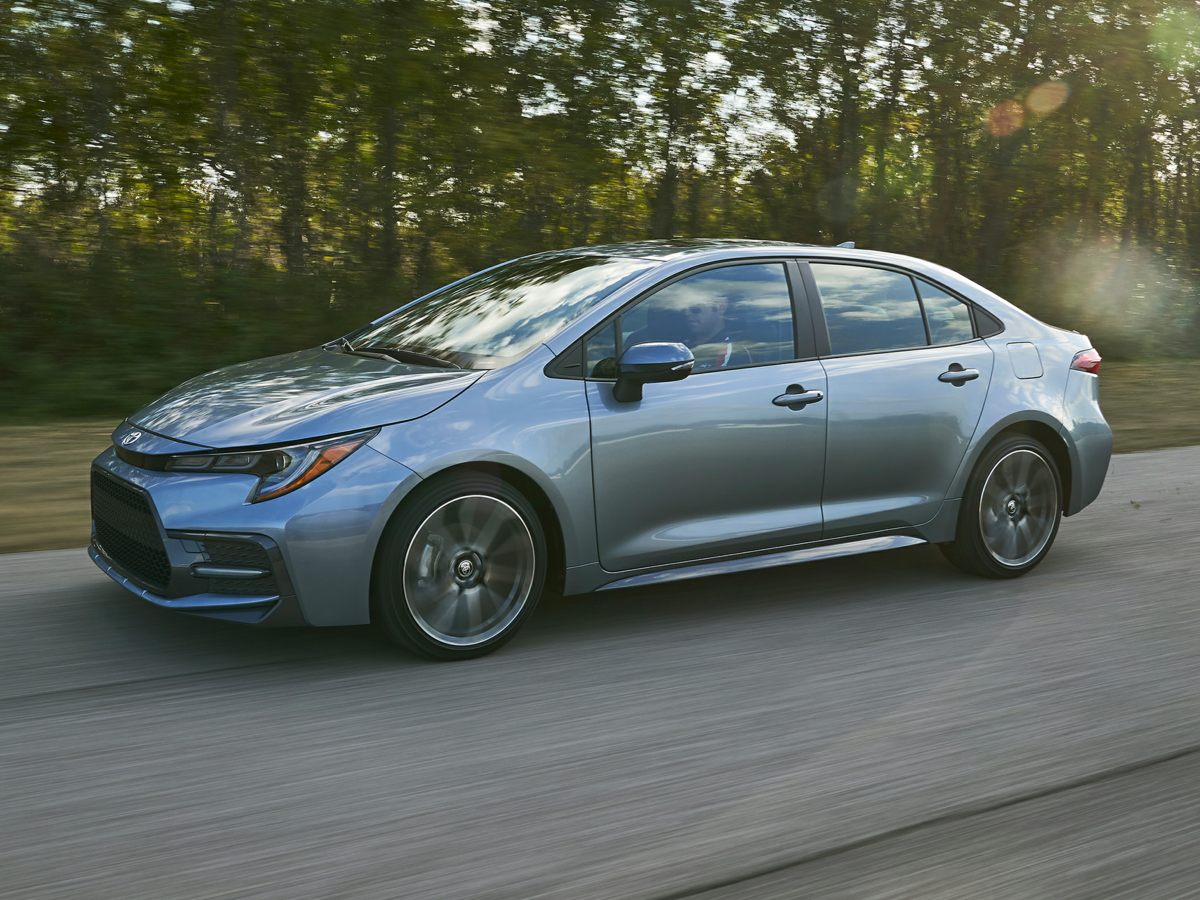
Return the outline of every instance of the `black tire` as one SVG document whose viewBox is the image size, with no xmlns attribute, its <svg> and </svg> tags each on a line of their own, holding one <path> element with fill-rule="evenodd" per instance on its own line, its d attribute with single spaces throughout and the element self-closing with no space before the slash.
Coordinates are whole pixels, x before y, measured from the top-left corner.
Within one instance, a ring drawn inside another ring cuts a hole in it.
<svg viewBox="0 0 1200 900">
<path fill-rule="evenodd" d="M 962 502 L 955 541 L 939 545 L 949 561 L 965 572 L 991 578 L 1014 578 L 1029 572 L 1044 558 L 1052 546 L 1061 522 L 1063 499 L 1061 476 L 1051 454 L 1038 440 L 1024 435 L 1012 435 L 1003 438 L 990 447 L 975 466 Z"/>
<path fill-rule="evenodd" d="M 492 652 L 511 638 L 537 606 L 545 588 L 548 544 L 536 510 L 520 492 L 502 479 L 480 472 L 434 479 L 420 486 L 395 514 L 380 540 L 372 575 L 372 618 L 390 640 L 417 654 L 439 661 L 474 658 Z"/>
</svg>

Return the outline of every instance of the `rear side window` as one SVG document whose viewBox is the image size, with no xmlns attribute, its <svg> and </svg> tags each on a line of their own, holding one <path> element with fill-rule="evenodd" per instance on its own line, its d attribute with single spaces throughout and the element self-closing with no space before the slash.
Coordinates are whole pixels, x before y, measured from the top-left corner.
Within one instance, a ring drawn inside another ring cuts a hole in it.
<svg viewBox="0 0 1200 900">
<path fill-rule="evenodd" d="M 961 301 L 922 279 L 917 279 L 918 288 L 929 326 L 931 340 L 934 345 L 965 342 L 974 338 L 970 307 Z"/>
<path fill-rule="evenodd" d="M 907 274 L 886 270 L 852 265 L 811 263 L 811 270 L 819 291 L 829 334 L 832 354 L 836 355 L 904 349 L 926 346 L 928 342 L 922 309 L 912 280 Z"/>
</svg>

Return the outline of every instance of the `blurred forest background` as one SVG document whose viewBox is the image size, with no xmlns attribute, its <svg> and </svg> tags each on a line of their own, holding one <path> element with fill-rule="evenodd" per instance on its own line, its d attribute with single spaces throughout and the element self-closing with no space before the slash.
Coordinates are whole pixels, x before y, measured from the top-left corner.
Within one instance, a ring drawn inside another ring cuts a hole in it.
<svg viewBox="0 0 1200 900">
<path fill-rule="evenodd" d="M 823 243 L 852 239 L 862 246 L 919 255 L 955 267 L 1050 322 L 1086 331 L 1109 359 L 1200 355 L 1200 6 L 1185 0 L 434 0 L 26 0 L 0 8 L 0 388 L 6 420 L 125 413 L 185 377 L 218 365 L 322 342 L 451 278 L 522 253 L 594 242 L 685 235 L 756 237 Z"/>
</svg>

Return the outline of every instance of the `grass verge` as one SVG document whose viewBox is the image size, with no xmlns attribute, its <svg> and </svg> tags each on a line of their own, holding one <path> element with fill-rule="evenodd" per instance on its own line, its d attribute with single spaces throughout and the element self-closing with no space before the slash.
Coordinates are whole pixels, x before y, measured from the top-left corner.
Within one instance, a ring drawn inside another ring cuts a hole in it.
<svg viewBox="0 0 1200 900">
<path fill-rule="evenodd" d="M 90 460 L 108 445 L 110 433 L 117 423 L 112 421 L 79 421 L 48 424 L 0 426 L 0 457 L 6 461 L 6 475 L 0 486 L 0 553 L 85 546 L 89 536 L 88 473 Z M 1200 362 L 1181 360 L 1162 363 L 1103 363 L 1102 406 L 1115 434 L 1116 452 L 1126 452 L 1200 443 L 1200 385 L 1193 374 Z"/>
</svg>

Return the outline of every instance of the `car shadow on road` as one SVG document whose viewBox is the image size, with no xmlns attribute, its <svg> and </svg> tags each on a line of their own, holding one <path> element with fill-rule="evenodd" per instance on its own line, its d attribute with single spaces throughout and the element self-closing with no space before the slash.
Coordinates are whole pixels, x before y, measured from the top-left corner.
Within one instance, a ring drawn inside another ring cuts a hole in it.
<svg viewBox="0 0 1200 900">
<path fill-rule="evenodd" d="M 934 547 L 924 546 L 740 573 L 664 583 L 660 585 L 557 598 L 545 604 L 527 630 L 533 640 L 570 640 L 589 635 L 675 631 L 688 624 L 703 628 L 735 628 L 752 623 L 825 615 L 829 610 L 871 607 L 881 610 L 966 592 L 988 583 L 954 570 Z"/>
<path fill-rule="evenodd" d="M 617 642 L 627 645 L 652 643 L 667 636 L 703 638 L 717 632 L 778 632 L 784 622 L 794 630 L 834 615 L 882 614 L 902 609 L 914 615 L 934 604 L 943 616 L 949 607 L 969 607 L 1015 593 L 1013 587 L 966 576 L 949 567 L 933 547 L 916 547 L 882 553 L 569 597 L 547 597 L 518 637 L 500 652 L 505 657 L 533 653 L 550 646 L 584 648 Z M 370 667 L 424 664 L 386 642 L 371 626 L 328 628 L 253 628 L 148 607 L 110 584 L 98 587 L 79 626 L 107 643 L 117 642 L 133 654 L 141 647 L 146 652 L 190 657 L 193 665 L 208 659 L 216 666 L 256 665 L 279 661 L 325 660 Z"/>
</svg>

